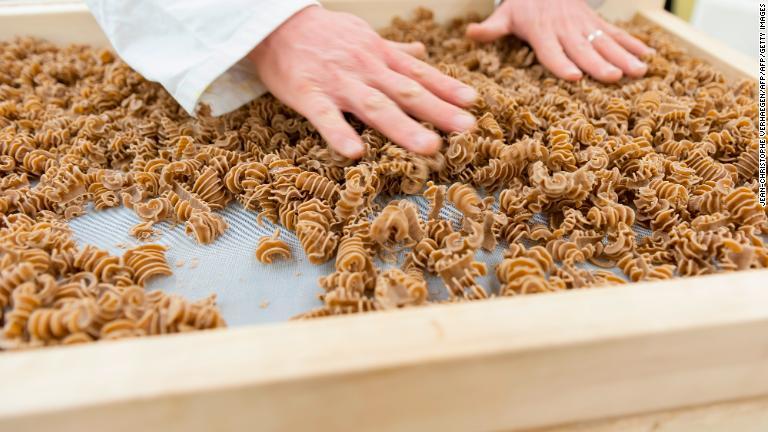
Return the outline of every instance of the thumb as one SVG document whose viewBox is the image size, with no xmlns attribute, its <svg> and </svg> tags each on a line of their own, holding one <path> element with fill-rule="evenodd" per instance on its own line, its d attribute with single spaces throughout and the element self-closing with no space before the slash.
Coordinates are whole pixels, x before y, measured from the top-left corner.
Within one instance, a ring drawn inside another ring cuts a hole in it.
<svg viewBox="0 0 768 432">
<path fill-rule="evenodd" d="M 466 33 L 469 38 L 482 42 L 490 42 L 508 34 L 510 31 L 510 22 L 504 7 L 500 7 L 494 11 L 494 13 L 481 23 L 473 23 L 468 26 Z"/>
</svg>

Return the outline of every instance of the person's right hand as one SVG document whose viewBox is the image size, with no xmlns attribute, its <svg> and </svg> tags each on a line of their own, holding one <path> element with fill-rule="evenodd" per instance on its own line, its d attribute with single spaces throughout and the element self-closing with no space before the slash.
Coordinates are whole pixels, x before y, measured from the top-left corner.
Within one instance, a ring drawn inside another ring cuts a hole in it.
<svg viewBox="0 0 768 432">
<path fill-rule="evenodd" d="M 425 53 L 422 44 L 400 44 L 384 40 L 361 19 L 350 14 L 333 12 L 315 6 L 304 9 L 286 21 L 248 55 L 262 81 L 274 96 L 307 118 L 334 150 L 349 158 L 359 158 L 364 152 L 362 141 L 353 128 L 345 121 L 342 112 L 349 112 L 405 148 L 421 154 L 432 154 L 440 148 L 441 139 L 438 134 L 424 127 L 408 115 L 433 124 L 444 131 L 461 131 L 471 128 L 475 121 L 473 116 L 459 107 L 471 105 L 478 95 L 474 89 L 444 74 L 412 56 Z"/>
</svg>

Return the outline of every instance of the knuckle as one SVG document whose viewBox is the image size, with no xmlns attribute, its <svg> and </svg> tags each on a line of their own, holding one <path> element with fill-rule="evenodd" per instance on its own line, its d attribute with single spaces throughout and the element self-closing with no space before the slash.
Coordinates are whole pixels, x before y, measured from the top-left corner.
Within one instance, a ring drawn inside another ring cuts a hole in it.
<svg viewBox="0 0 768 432">
<path fill-rule="evenodd" d="M 295 90 L 301 94 L 313 94 L 318 93 L 322 90 L 320 88 L 314 80 L 308 77 L 299 77 L 294 84 Z"/>
<path fill-rule="evenodd" d="M 576 42 L 571 42 L 571 48 L 575 50 L 576 52 L 581 53 L 585 53 L 592 49 L 592 45 L 585 39 L 584 38 L 580 38 L 575 41 Z"/>
<path fill-rule="evenodd" d="M 425 89 L 421 85 L 414 81 L 408 80 L 403 80 L 400 82 L 396 83 L 397 89 L 397 94 L 404 99 L 408 100 L 412 100 L 417 99 L 421 97 L 425 94 Z"/>
<path fill-rule="evenodd" d="M 363 71 L 368 71 L 373 67 L 374 63 L 372 56 L 365 49 L 361 48 L 358 48 L 350 50 L 349 55 L 349 63 L 354 70 Z"/>
<path fill-rule="evenodd" d="M 311 109 L 312 115 L 316 120 L 319 126 L 328 126 L 332 125 L 338 121 L 338 115 L 335 108 L 332 104 L 324 101 L 317 101 Z"/>
<path fill-rule="evenodd" d="M 380 111 L 386 109 L 391 108 L 394 104 L 389 98 L 380 91 L 375 89 L 371 89 L 365 96 L 363 99 L 363 106 L 365 110 L 370 111 Z"/>
<path fill-rule="evenodd" d="M 627 35 L 623 30 L 613 27 L 606 27 L 605 31 L 606 35 L 607 35 L 613 39 L 619 39 Z"/>
<path fill-rule="evenodd" d="M 334 67 L 328 67 L 327 69 L 328 73 L 323 80 L 322 86 L 326 94 L 332 97 L 337 96 L 344 93 L 344 87 L 350 75 L 346 70 L 346 69 Z"/>
<path fill-rule="evenodd" d="M 367 41 L 371 48 L 373 48 L 373 51 L 379 53 L 384 53 L 386 50 L 391 49 L 387 45 L 385 40 L 377 34 L 373 33 L 369 35 Z"/>
<path fill-rule="evenodd" d="M 429 73 L 429 67 L 424 63 L 420 61 L 413 59 L 415 60 L 410 61 L 410 65 L 408 67 L 412 76 L 417 79 L 424 79 Z"/>
</svg>

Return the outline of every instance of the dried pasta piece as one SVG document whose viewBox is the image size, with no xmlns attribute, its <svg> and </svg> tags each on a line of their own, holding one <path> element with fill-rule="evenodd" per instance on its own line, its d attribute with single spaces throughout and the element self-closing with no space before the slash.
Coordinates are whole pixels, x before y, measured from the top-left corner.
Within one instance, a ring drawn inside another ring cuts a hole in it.
<svg viewBox="0 0 768 432">
<path fill-rule="evenodd" d="M 474 260 L 475 253 L 480 243 L 480 233 L 476 233 L 475 239 L 468 237 L 462 237 L 460 233 L 456 232 L 447 236 L 444 242 L 444 247 L 431 252 L 429 259 L 429 264 L 442 279 L 451 296 L 462 297 L 469 299 L 485 299 L 488 295 L 484 288 L 478 285 L 476 281 L 476 277 L 485 275 L 487 270 L 484 263 Z"/>
<path fill-rule="evenodd" d="M 460 183 L 454 183 L 448 190 L 447 197 L 467 218 L 474 219 L 480 215 L 482 201 L 475 190 L 470 186 Z"/>
<path fill-rule="evenodd" d="M 547 281 L 543 270 L 535 260 L 525 257 L 504 259 L 496 268 L 496 274 L 498 279 L 501 284 L 499 291 L 499 295 L 506 296 L 512 295 L 545 292 L 553 290 Z"/>
<path fill-rule="evenodd" d="M 216 169 L 208 167 L 197 177 L 191 191 L 198 197 L 205 202 L 214 210 L 223 208 L 229 202 L 230 198 L 225 186 Z"/>
<path fill-rule="evenodd" d="M 280 231 L 278 228 L 271 236 L 265 236 L 260 238 L 255 254 L 258 261 L 267 264 L 272 264 L 275 259 L 291 259 L 291 253 L 290 249 L 286 243 L 279 239 Z"/>
<path fill-rule="evenodd" d="M 410 233 L 409 220 L 398 201 L 392 201 L 374 220 L 370 229 L 371 236 L 373 240 L 382 245 L 389 245 L 393 244 L 413 241 L 414 239 L 410 238 Z"/>
<path fill-rule="evenodd" d="M 745 187 L 740 187 L 735 189 L 724 198 L 724 207 L 729 212 L 731 220 L 742 225 L 755 225 L 766 222 L 766 215 L 761 206 L 756 195 L 752 191 Z"/>
<path fill-rule="evenodd" d="M 159 245 L 149 244 L 139 246 L 126 250 L 121 259 L 124 264 L 132 270 L 137 284 L 143 286 L 148 279 L 157 276 L 170 275 L 172 272 L 166 260 L 165 255 L 166 247 Z"/>
<path fill-rule="evenodd" d="M 338 185 L 334 182 L 323 176 L 316 173 L 304 171 L 295 177 L 295 186 L 301 190 L 303 190 L 316 197 L 332 203 L 336 201 L 340 193 Z"/>
<path fill-rule="evenodd" d="M 391 269 L 379 274 L 376 281 L 375 298 L 378 304 L 384 309 L 391 309 L 422 304 L 426 301 L 427 293 L 427 285 L 422 272 L 417 269 L 412 269 L 405 272 L 398 269 Z"/>
<path fill-rule="evenodd" d="M 42 300 L 37 292 L 37 283 L 30 281 L 16 287 L 13 292 L 12 299 L 13 310 L 4 317 L 5 321 L 3 331 L 5 338 L 16 338 L 21 337 L 27 322 L 31 313 L 41 305 Z"/>
<path fill-rule="evenodd" d="M 344 187 L 339 193 L 340 197 L 335 208 L 335 212 L 338 217 L 343 220 L 347 220 L 358 214 L 362 210 L 366 204 L 366 195 L 369 191 L 370 185 L 366 182 L 368 178 L 367 174 L 351 175 L 348 174 Z"/>
<path fill-rule="evenodd" d="M 162 197 L 154 198 L 142 203 L 135 204 L 134 209 L 137 215 L 145 221 L 158 222 L 170 216 L 172 208 L 172 204 L 169 199 Z"/>
<path fill-rule="evenodd" d="M 186 223 L 185 228 L 185 232 L 194 236 L 198 243 L 205 244 L 210 244 L 224 232 L 228 226 L 225 220 L 219 215 L 214 213 L 201 211 L 193 211 Z"/>
<path fill-rule="evenodd" d="M 338 243 L 338 235 L 331 230 L 331 224 L 335 222 L 334 216 L 328 205 L 317 199 L 314 198 L 300 205 L 298 209 L 298 221 L 296 225 L 296 233 L 303 248 L 307 254 L 310 262 L 314 264 L 319 264 L 328 261 L 336 250 Z"/>
<path fill-rule="evenodd" d="M 673 265 L 665 264 L 656 266 L 652 264 L 647 256 L 642 255 L 635 257 L 631 255 L 626 255 L 617 262 L 618 266 L 627 276 L 631 281 L 635 282 L 643 280 L 660 280 L 669 279 L 673 277 L 675 269 Z"/>
<path fill-rule="evenodd" d="M 31 313 L 27 322 L 27 330 L 33 340 L 48 341 L 55 339 L 64 339 L 68 336 L 86 331 L 91 325 L 96 313 L 96 306 L 94 302 L 88 298 L 84 300 L 76 300 L 68 304 L 62 308 L 40 308 L 36 309 Z"/>
<path fill-rule="evenodd" d="M 88 192 L 93 195 L 94 207 L 97 210 L 101 210 L 112 207 L 116 207 L 120 204 L 120 200 L 114 190 L 109 189 L 102 183 L 94 183 L 89 186 Z"/>
<path fill-rule="evenodd" d="M 146 241 L 151 239 L 156 236 L 158 232 L 152 228 L 153 224 L 153 221 L 146 221 L 138 224 L 131 228 L 130 234 L 138 239 Z"/>
</svg>

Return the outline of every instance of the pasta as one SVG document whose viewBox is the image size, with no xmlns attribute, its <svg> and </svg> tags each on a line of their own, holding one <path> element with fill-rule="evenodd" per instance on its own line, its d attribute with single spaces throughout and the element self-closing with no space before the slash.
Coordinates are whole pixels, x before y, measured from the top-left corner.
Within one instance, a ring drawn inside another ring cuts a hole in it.
<svg viewBox="0 0 768 432">
<path fill-rule="evenodd" d="M 768 233 L 768 217 L 756 198 L 758 163 L 757 108 L 753 81 L 729 82 L 713 68 L 683 52 L 662 31 L 640 21 L 622 25 L 654 48 L 646 77 L 606 86 L 587 78 L 575 83 L 558 80 L 540 65 L 530 47 L 512 38 L 480 46 L 462 37 L 472 16 L 437 25 L 428 11 L 420 10 L 412 20 L 397 20 L 381 34 L 394 41 L 424 40 L 434 67 L 476 88 L 481 96 L 470 109 L 479 121 L 469 132 L 443 134 L 444 147 L 432 157 L 413 154 L 349 116 L 366 149 L 360 161 L 349 160 L 330 149 L 311 123 L 268 94 L 218 119 L 204 106 L 196 119 L 186 116 L 160 86 L 148 82 L 110 53 L 81 46 L 58 47 L 29 37 L 0 43 L 0 263 L 0 303 L 5 347 L 30 347 L 179 332 L 225 325 L 212 298 L 195 302 L 143 288 L 152 278 L 170 274 L 163 246 L 142 244 L 117 257 L 93 246 L 77 247 L 65 222 L 87 211 L 126 206 L 141 220 L 130 232 L 143 241 L 157 235 L 153 224 L 165 221 L 182 225 L 186 234 L 205 245 L 224 235 L 228 224 L 218 212 L 233 202 L 295 234 L 310 263 L 319 265 L 335 258 L 333 273 L 319 279 L 323 306 L 298 317 L 309 318 L 429 304 L 426 276 L 439 276 L 450 302 L 624 283 L 619 271 L 635 282 L 768 266 L 764 235 Z M 278 231 L 259 240 L 255 258 L 264 263 L 292 257 Z M 479 282 L 489 270 L 478 258 L 481 249 L 492 252 L 500 244 L 507 248 L 504 259 L 491 271 L 499 282 L 498 290 Z M 420 195 L 430 204 L 424 213 L 404 195 Z M 651 229 L 652 234 L 638 239 L 636 227 Z M 588 270 L 586 263 L 616 270 Z M 379 269 L 380 260 L 400 265 Z M 454 207 L 460 218 L 449 217 Z"/>
<path fill-rule="evenodd" d="M 192 234 L 197 241 L 202 244 L 208 244 L 212 242 L 226 230 L 227 224 L 225 220 L 219 215 L 211 212 L 201 211 L 192 211 L 185 225 L 185 233 Z"/>
<path fill-rule="evenodd" d="M 0 228 L 0 243 L 5 251 L 0 262 L 0 301 L 4 325 L 0 340 L 0 347 L 8 349 L 29 348 L 61 344 L 83 343 L 97 340 L 167 333 L 191 329 L 201 329 L 224 326 L 224 322 L 212 301 L 190 303 L 178 297 L 174 306 L 196 311 L 198 317 L 188 316 L 183 317 L 184 326 L 179 326 L 160 317 L 177 313 L 166 300 L 169 296 L 160 291 L 146 292 L 143 287 L 151 278 L 172 274 L 165 258 L 165 248 L 158 245 L 142 245 L 127 250 L 119 257 L 90 245 L 79 248 L 72 239 L 68 226 L 59 222 L 36 221 L 25 215 L 3 215 L 3 224 Z M 154 317 L 152 326 L 146 325 L 148 317 Z"/>
<path fill-rule="evenodd" d="M 280 233 L 279 229 L 274 232 L 273 236 L 265 236 L 260 239 L 255 254 L 257 260 L 262 263 L 271 264 L 276 259 L 290 259 L 291 255 L 290 249 L 286 243 L 279 239 Z"/>
<path fill-rule="evenodd" d="M 405 272 L 399 269 L 392 269 L 383 272 L 377 277 L 375 292 L 375 298 L 378 304 L 384 309 L 390 309 L 422 304 L 426 301 L 427 293 L 427 285 L 422 272 L 416 269 Z"/>
<path fill-rule="evenodd" d="M 131 269 L 136 283 L 143 286 L 147 280 L 153 277 L 163 275 L 170 275 L 172 272 L 165 258 L 165 247 L 157 245 L 141 245 L 126 251 L 121 260 L 125 266 Z"/>
</svg>

